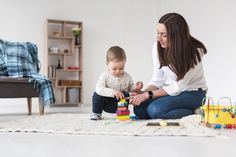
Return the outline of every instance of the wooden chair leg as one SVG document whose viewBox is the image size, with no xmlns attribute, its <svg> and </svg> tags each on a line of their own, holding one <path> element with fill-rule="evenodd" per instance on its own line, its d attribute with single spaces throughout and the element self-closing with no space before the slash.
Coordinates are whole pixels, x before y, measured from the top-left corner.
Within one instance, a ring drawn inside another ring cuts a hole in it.
<svg viewBox="0 0 236 157">
<path fill-rule="evenodd" d="M 44 114 L 44 105 L 40 103 L 40 100 L 39 103 L 39 114 L 42 115 Z"/>
<path fill-rule="evenodd" d="M 32 113 L 32 98 L 27 98 L 28 111 L 28 115 L 31 115 Z"/>
</svg>

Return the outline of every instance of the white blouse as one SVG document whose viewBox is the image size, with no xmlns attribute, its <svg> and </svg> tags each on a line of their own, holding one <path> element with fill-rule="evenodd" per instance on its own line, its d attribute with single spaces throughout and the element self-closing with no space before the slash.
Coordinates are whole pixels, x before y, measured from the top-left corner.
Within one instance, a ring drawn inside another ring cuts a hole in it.
<svg viewBox="0 0 236 157">
<path fill-rule="evenodd" d="M 184 91 L 195 91 L 199 89 L 200 88 L 203 90 L 207 90 L 207 86 L 206 81 L 204 76 L 204 72 L 202 62 L 199 62 L 195 67 L 190 69 L 185 75 L 184 78 L 178 81 L 176 80 L 177 78 L 176 74 L 167 66 L 164 66 L 160 69 L 159 70 L 160 65 L 159 61 L 157 58 L 157 43 L 155 42 L 153 46 L 152 54 L 153 62 L 153 68 L 154 66 L 152 79 L 150 80 L 149 85 L 153 85 L 159 88 L 163 88 L 168 94 L 172 96 L 177 95 Z"/>
</svg>

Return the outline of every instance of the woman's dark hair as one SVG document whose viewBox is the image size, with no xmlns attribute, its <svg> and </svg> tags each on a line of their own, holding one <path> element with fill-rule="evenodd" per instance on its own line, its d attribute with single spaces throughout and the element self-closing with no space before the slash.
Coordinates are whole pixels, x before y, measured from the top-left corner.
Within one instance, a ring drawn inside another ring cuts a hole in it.
<svg viewBox="0 0 236 157">
<path fill-rule="evenodd" d="M 167 38 L 168 44 L 167 48 L 162 48 L 159 42 L 157 47 L 158 51 L 160 65 L 160 69 L 163 66 L 168 66 L 177 76 L 177 80 L 182 80 L 185 75 L 188 71 L 200 62 L 201 60 L 202 55 L 207 53 L 207 50 L 203 43 L 191 36 L 190 33 L 188 25 L 183 16 L 180 15 L 176 13 L 168 13 L 160 18 L 159 23 L 164 25 L 166 27 L 167 33 Z M 201 50 L 200 52 L 198 51 Z"/>
</svg>

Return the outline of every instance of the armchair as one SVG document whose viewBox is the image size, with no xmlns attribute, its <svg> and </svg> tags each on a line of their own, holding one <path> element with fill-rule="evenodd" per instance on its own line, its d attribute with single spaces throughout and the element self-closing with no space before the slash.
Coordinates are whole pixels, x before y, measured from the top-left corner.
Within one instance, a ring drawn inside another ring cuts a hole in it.
<svg viewBox="0 0 236 157">
<path fill-rule="evenodd" d="M 36 45 L 32 43 L 28 42 L 13 42 L 5 41 L 0 39 L 0 90 L 1 88 L 0 94 L 0 98 L 19 98 L 26 97 L 28 105 L 28 113 L 30 116 L 31 112 L 32 97 L 39 97 L 39 112 L 41 116 L 44 112 L 44 105 L 49 105 L 54 103 L 55 101 L 52 85 L 50 80 L 46 77 L 39 73 L 40 68 L 39 64 L 38 55 L 38 50 Z"/>
</svg>

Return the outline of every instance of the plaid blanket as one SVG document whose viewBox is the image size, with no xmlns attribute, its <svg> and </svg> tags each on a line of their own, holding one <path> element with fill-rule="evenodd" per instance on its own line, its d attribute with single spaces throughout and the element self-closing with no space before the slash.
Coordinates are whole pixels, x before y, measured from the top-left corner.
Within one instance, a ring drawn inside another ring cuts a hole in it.
<svg viewBox="0 0 236 157">
<path fill-rule="evenodd" d="M 34 84 L 37 89 L 39 93 L 39 99 L 42 104 L 45 105 L 54 104 L 55 100 L 52 87 L 51 82 L 48 78 L 39 73 L 40 69 L 40 63 L 38 59 L 38 50 L 36 45 L 32 43 L 28 42 L 13 42 L 5 41 L 0 39 L 0 76 L 19 77 L 25 77 L 29 78 L 29 83 L 30 83 Z"/>
</svg>

